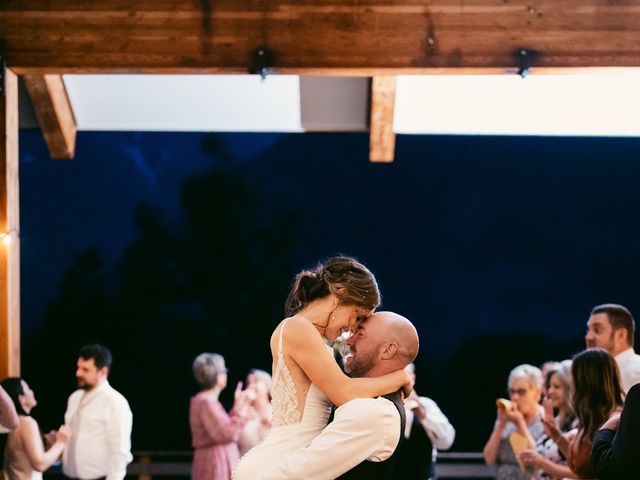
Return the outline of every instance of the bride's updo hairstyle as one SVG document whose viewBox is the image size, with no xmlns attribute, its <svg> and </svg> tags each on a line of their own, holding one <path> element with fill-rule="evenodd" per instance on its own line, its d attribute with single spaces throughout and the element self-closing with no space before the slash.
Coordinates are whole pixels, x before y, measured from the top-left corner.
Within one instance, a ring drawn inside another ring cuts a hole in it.
<svg viewBox="0 0 640 480">
<path fill-rule="evenodd" d="M 300 271 L 294 279 L 292 287 L 285 304 L 285 314 L 287 318 L 299 312 L 314 300 L 324 297 L 332 293 L 337 297 L 341 305 L 357 305 L 372 310 L 380 305 L 380 295 L 377 283 L 372 273 L 363 265 L 353 258 L 342 256 L 337 256 L 320 263 L 313 269 Z"/>
</svg>

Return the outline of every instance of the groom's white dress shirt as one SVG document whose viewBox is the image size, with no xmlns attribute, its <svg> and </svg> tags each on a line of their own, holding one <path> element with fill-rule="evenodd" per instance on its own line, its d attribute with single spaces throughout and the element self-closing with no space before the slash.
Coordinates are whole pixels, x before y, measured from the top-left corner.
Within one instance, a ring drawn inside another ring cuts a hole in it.
<svg viewBox="0 0 640 480">
<path fill-rule="evenodd" d="M 63 473 L 68 477 L 82 479 L 95 479 L 104 477 L 108 480 L 120 480 L 124 478 L 127 464 L 132 460 L 131 449 L 132 413 L 125 397 L 115 390 L 106 381 L 89 392 L 81 389 L 77 390 L 69 397 L 64 423 L 71 428 L 71 434 L 63 454 Z"/>
<path fill-rule="evenodd" d="M 265 465 L 265 473 L 258 480 L 332 480 L 366 460 L 375 461 L 384 461 L 392 455 L 399 442 L 401 424 L 400 415 L 394 403 L 382 397 L 376 398 L 358 398 L 345 403 L 336 409 L 333 421 L 306 447 L 292 452 L 283 459 L 278 466 L 270 470 Z"/>
</svg>

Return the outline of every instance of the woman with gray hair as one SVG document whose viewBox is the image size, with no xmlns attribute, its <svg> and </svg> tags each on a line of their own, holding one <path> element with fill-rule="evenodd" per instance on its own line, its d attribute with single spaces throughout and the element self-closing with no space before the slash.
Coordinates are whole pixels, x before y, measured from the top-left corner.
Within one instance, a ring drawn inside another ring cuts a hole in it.
<svg viewBox="0 0 640 480">
<path fill-rule="evenodd" d="M 194 450 L 191 478 L 195 480 L 229 480 L 234 467 L 239 459 L 237 441 L 244 425 L 249 401 L 247 393 L 242 391 L 242 384 L 238 383 L 234 397 L 234 405 L 229 415 L 219 401 L 219 395 L 227 385 L 227 371 L 223 356 L 213 353 L 202 353 L 193 361 L 193 372 L 195 379 L 201 388 L 200 392 L 191 398 L 189 415 L 192 443 Z"/>
<path fill-rule="evenodd" d="M 497 465 L 497 471 L 496 480 L 529 480 L 535 473 L 532 467 L 521 464 L 517 456 L 524 450 L 528 448 L 535 448 L 537 442 L 544 434 L 539 402 L 542 390 L 542 375 L 540 369 L 532 365 L 524 364 L 518 366 L 511 371 L 508 380 L 508 390 L 510 401 L 498 399 L 497 417 L 493 431 L 483 450 L 485 462 L 490 465 Z"/>
</svg>

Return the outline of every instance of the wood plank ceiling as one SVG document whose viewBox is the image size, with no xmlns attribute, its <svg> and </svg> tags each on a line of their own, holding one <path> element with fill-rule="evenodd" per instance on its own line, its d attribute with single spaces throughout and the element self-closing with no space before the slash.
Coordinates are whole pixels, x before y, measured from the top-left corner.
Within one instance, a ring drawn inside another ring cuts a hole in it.
<svg viewBox="0 0 640 480">
<path fill-rule="evenodd" d="M 16 73 L 29 76 L 35 107 L 53 158 L 72 158 L 75 126 L 65 106 L 69 104 L 62 89 L 37 90 L 35 86 L 62 84 L 59 79 L 34 76 L 71 73 L 239 73 L 378 76 L 419 73 L 515 73 L 527 65 L 534 71 L 603 67 L 640 67 L 640 0 L 620 2 L 600 0 L 363 0 L 356 2 L 349 0 L 200 0 L 98 0 L 90 2 L 79 0 L 5 0 L 0 5 L 0 49 L 8 66 Z M 392 135 L 372 135 L 370 158 L 393 160 Z M 379 121 L 393 121 L 393 102 L 390 111 L 371 124 L 392 134 L 392 127 Z"/>
<path fill-rule="evenodd" d="M 534 52 L 531 66 L 550 68 L 636 66 L 640 65 L 640 3 L 636 0 L 429 0 L 288 0 L 94 0 L 4 0 L 0 5 L 0 35 L 7 64 L 17 73 L 160 72 L 244 73 L 263 67 L 279 73 L 375 76 L 381 74 L 424 73 L 431 69 L 480 69 L 514 71 L 518 69 L 517 51 L 524 49 Z M 262 47 L 266 55 L 255 54 Z"/>
</svg>

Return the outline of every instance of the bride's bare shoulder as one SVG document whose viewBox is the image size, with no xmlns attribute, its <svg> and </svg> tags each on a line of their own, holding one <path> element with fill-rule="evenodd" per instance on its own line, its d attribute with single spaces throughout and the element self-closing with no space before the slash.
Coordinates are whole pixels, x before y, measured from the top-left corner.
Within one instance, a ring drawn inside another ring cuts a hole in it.
<svg viewBox="0 0 640 480">
<path fill-rule="evenodd" d="M 294 315 L 281 321 L 274 331 L 271 338 L 272 345 L 279 338 L 282 328 L 284 328 L 284 332 L 282 330 L 283 338 L 288 342 L 301 338 L 309 338 L 309 336 L 319 336 L 319 334 L 313 325 L 304 317 L 300 315 Z"/>
<path fill-rule="evenodd" d="M 293 316 L 282 319 L 275 328 L 272 333 L 271 339 L 277 339 L 282 331 L 282 335 L 287 335 L 290 330 L 299 328 L 300 324 L 303 322 L 309 323 L 302 317 L 298 315 Z M 282 330 L 286 323 L 287 326 L 283 332 Z"/>
</svg>

